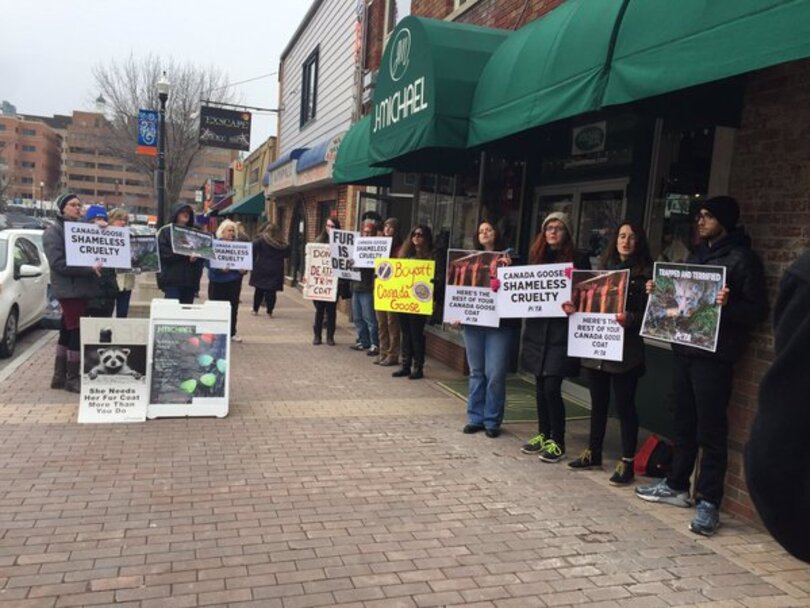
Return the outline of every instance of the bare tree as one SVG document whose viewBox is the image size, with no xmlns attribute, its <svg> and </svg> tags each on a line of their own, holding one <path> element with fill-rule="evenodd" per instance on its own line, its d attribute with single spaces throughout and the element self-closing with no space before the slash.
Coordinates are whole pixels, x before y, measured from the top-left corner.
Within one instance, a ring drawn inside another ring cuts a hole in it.
<svg viewBox="0 0 810 608">
<path fill-rule="evenodd" d="M 98 87 L 107 104 L 110 123 L 110 134 L 106 145 L 109 152 L 126 161 L 153 180 L 157 164 L 157 157 L 135 155 L 138 129 L 138 109 L 159 109 L 157 83 L 164 71 L 172 84 L 167 103 L 166 116 L 166 204 L 170 205 L 178 200 L 185 178 L 194 165 L 200 150 L 198 142 L 198 116 L 201 99 L 226 102 L 232 101 L 232 96 L 228 91 L 228 78 L 215 67 L 202 68 L 188 63 L 182 64 L 170 59 L 161 59 L 153 55 L 138 59 L 131 55 L 127 60 L 95 66 L 93 73 Z"/>
</svg>

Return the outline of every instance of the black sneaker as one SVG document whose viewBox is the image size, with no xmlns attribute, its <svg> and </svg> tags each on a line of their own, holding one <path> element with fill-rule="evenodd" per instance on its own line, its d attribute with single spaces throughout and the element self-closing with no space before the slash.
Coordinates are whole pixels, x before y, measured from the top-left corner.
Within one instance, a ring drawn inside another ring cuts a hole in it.
<svg viewBox="0 0 810 608">
<path fill-rule="evenodd" d="M 601 468 L 602 464 L 601 455 L 595 457 L 590 449 L 585 449 L 580 455 L 580 456 L 568 463 L 568 467 L 575 469 L 582 469 Z"/>
<path fill-rule="evenodd" d="M 609 483 L 613 485 L 626 485 L 630 483 L 634 480 L 634 465 L 633 461 L 620 460 L 613 474 L 609 479 Z"/>
<path fill-rule="evenodd" d="M 500 436 L 501 434 L 501 429 L 499 428 L 490 428 L 492 429 L 487 429 L 486 428 L 485 433 L 488 438 L 496 438 Z"/>
<path fill-rule="evenodd" d="M 545 445 L 546 441 L 544 434 L 541 433 L 528 440 L 521 448 L 521 452 L 528 454 L 537 454 L 542 451 Z"/>
<path fill-rule="evenodd" d="M 548 463 L 557 463 L 561 461 L 565 454 L 564 447 L 560 446 L 555 440 L 547 440 L 543 449 L 539 454 L 538 458 L 542 461 Z"/>
<path fill-rule="evenodd" d="M 469 423 L 464 426 L 462 432 L 465 434 L 474 434 L 486 429 L 483 425 L 469 424 Z"/>
</svg>

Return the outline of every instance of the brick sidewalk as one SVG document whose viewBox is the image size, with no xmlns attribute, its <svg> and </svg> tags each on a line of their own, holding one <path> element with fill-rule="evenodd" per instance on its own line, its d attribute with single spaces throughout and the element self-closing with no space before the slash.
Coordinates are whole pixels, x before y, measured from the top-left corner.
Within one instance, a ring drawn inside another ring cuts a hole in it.
<svg viewBox="0 0 810 608">
<path fill-rule="evenodd" d="M 52 343 L 22 364 L 4 385 L 0 400 L 0 606 L 124 606 L 128 607 L 239 606 L 298 608 L 322 606 L 393 607 L 462 605 L 481 607 L 571 606 L 651 608 L 684 605 L 722 608 L 810 606 L 810 569 L 784 554 L 767 535 L 727 517 L 715 539 L 698 538 L 685 530 L 692 511 L 642 503 L 626 488 L 610 488 L 606 471 L 578 473 L 519 454 L 519 444 L 532 428 L 518 424 L 498 440 L 460 434 L 465 417 L 464 403 L 440 390 L 429 379 L 454 375 L 430 360 L 424 382 L 390 378 L 390 369 L 372 365 L 368 356 L 347 350 L 354 334 L 339 316 L 338 347 L 310 345 L 313 308 L 290 289 L 281 295 L 275 317 L 253 317 L 242 307 L 239 328 L 246 341 L 233 347 L 231 414 L 225 419 L 158 420 L 136 425 L 77 425 L 77 397 L 48 389 Z M 580 447 L 587 422 L 572 423 L 572 452 Z"/>
</svg>

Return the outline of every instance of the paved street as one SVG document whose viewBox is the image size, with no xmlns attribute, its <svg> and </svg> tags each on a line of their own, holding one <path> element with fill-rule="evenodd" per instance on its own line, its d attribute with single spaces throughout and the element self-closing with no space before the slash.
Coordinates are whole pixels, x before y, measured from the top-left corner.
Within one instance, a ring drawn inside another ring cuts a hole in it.
<svg viewBox="0 0 810 608">
<path fill-rule="evenodd" d="M 289 289 L 280 296 L 275 318 L 253 317 L 243 305 L 239 326 L 246 342 L 234 345 L 231 412 L 226 419 L 157 420 L 137 425 L 76 425 L 78 397 L 47 389 L 54 338 L 6 377 L 0 397 L 0 605 L 17 607 L 118 606 L 132 607 L 239 606 L 298 608 L 321 606 L 393 607 L 462 605 L 479 607 L 586 606 L 595 608 L 693 606 L 720 608 L 810 606 L 810 568 L 784 554 L 766 534 L 728 518 L 717 537 L 705 540 L 686 531 L 693 511 L 641 503 L 629 489 L 608 486 L 608 471 L 573 472 L 563 465 L 546 465 L 519 453 L 520 441 L 531 433 L 531 425 L 508 425 L 509 432 L 496 440 L 459 433 L 465 419 L 464 403 L 442 391 L 430 380 L 455 374 L 429 360 L 424 382 L 390 378 L 390 369 L 372 365 L 368 356 L 347 350 L 354 335 L 341 315 L 337 347 L 310 345 L 313 307 Z M 572 423 L 571 453 L 580 449 L 587 422 Z"/>
</svg>

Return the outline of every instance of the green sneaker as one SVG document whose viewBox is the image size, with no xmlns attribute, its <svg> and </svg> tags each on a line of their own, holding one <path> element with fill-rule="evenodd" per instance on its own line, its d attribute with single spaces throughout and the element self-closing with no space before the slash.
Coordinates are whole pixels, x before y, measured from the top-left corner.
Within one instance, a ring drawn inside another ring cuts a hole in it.
<svg viewBox="0 0 810 608">
<path fill-rule="evenodd" d="M 539 459 L 544 462 L 549 463 L 557 463 L 563 459 L 565 452 L 564 447 L 560 446 L 555 440 L 547 440 L 543 449 L 539 454 Z"/>
<path fill-rule="evenodd" d="M 542 451 L 545 446 L 546 442 L 545 436 L 541 433 L 530 439 L 521 448 L 521 452 L 528 454 L 536 454 Z"/>
</svg>

